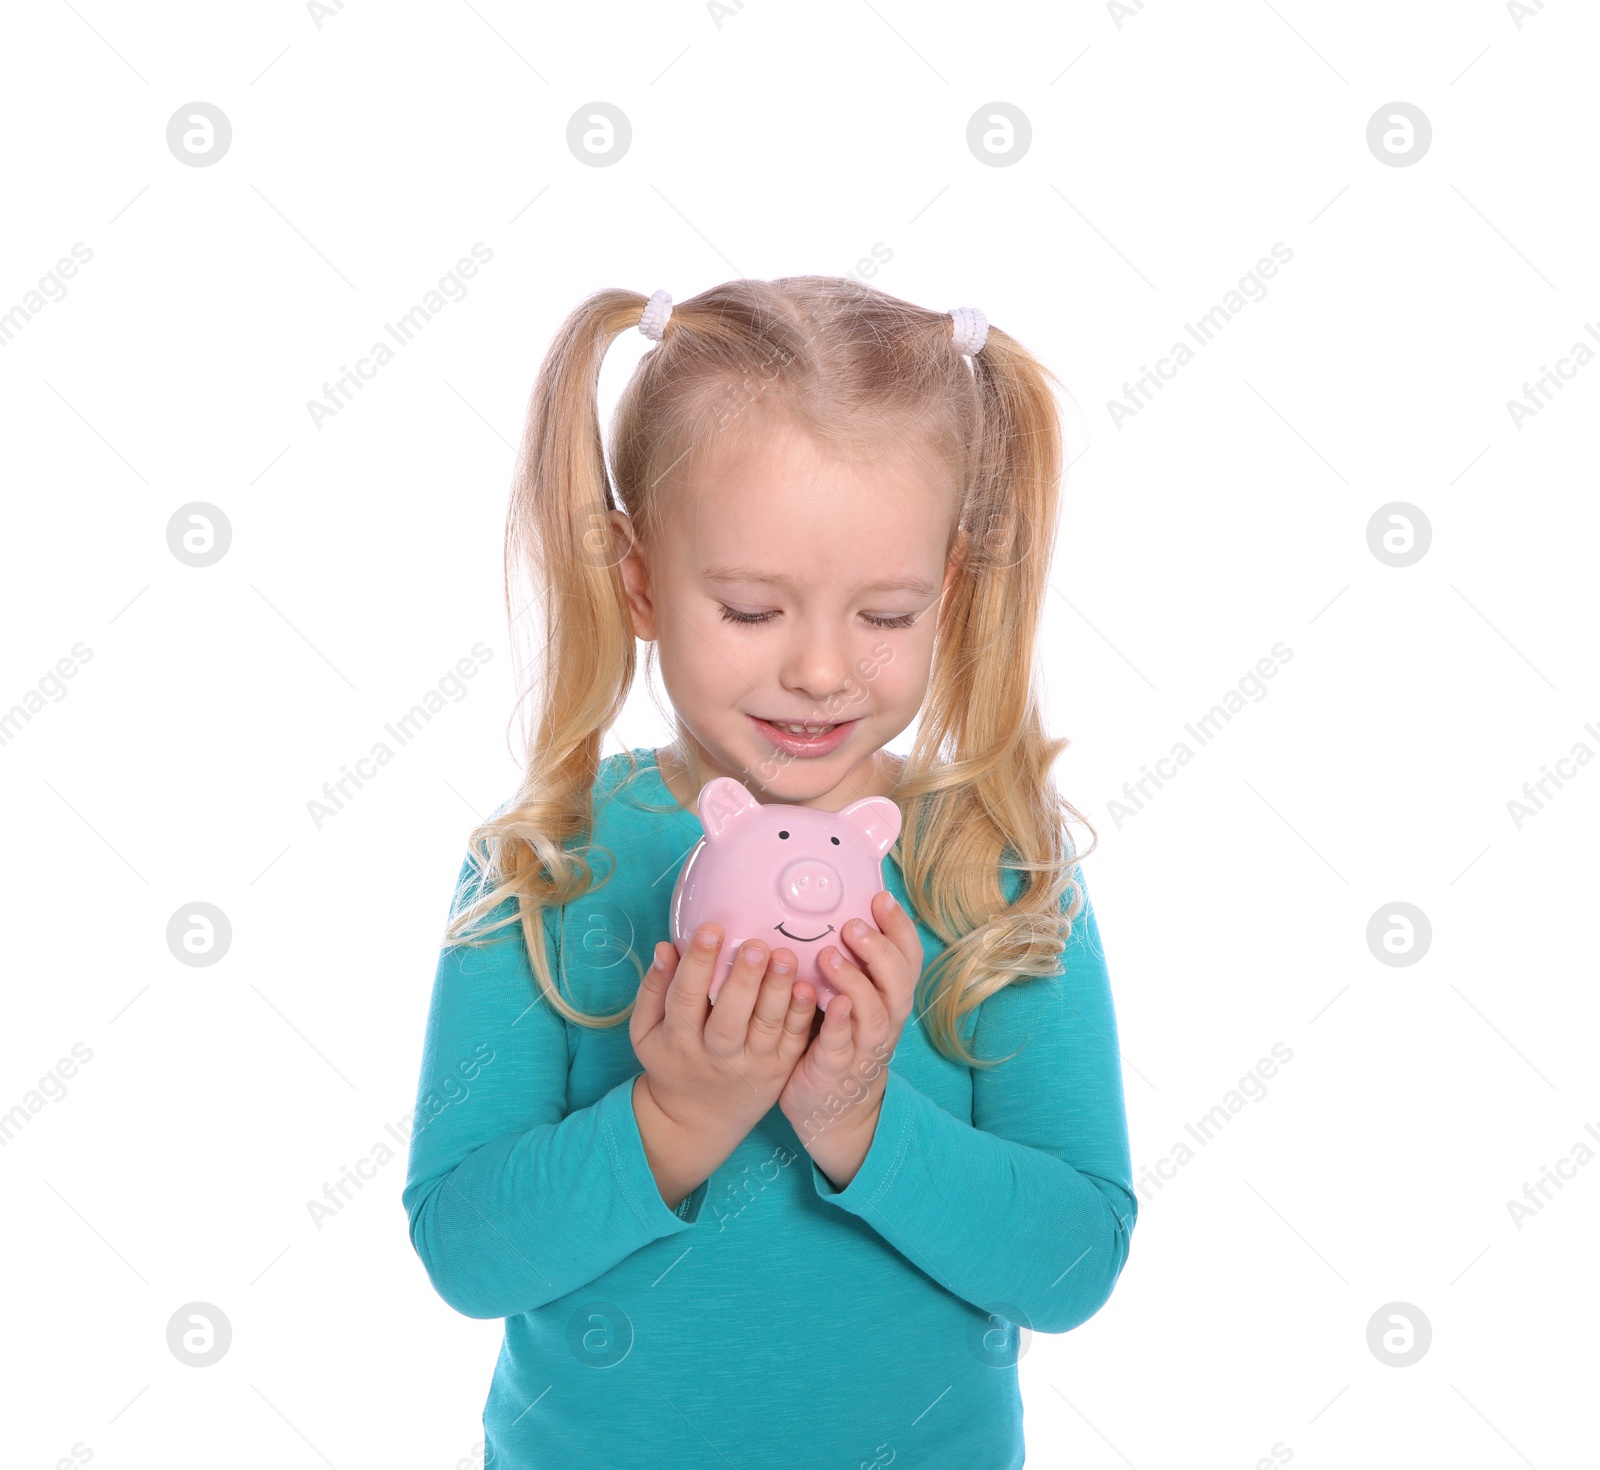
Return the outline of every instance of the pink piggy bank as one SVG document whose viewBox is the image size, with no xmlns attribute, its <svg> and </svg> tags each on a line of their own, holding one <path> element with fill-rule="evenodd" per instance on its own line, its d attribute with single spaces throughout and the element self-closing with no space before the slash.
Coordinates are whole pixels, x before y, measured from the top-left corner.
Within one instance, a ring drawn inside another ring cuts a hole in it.
<svg viewBox="0 0 1600 1470">
<path fill-rule="evenodd" d="M 833 813 L 789 804 L 760 804 L 738 780 L 722 776 L 704 784 L 696 804 L 704 833 L 679 872 L 670 905 L 671 936 L 681 958 L 699 925 L 712 921 L 723 929 L 724 943 L 708 994 L 713 1002 L 732 968 L 738 947 L 751 938 L 791 950 L 798 959 L 796 978 L 813 984 L 822 1010 L 838 992 L 820 973 L 817 956 L 831 942 L 849 961 L 851 952 L 839 937 L 844 923 L 856 917 L 874 927 L 870 899 L 883 888 L 882 860 L 901 832 L 901 813 L 888 797 L 867 797 Z"/>
</svg>

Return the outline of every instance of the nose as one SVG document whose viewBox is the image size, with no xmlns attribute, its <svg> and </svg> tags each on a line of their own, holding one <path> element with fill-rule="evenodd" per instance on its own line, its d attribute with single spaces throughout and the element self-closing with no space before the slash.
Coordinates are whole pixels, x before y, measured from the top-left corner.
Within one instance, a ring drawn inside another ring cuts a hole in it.
<svg viewBox="0 0 1600 1470">
<path fill-rule="evenodd" d="M 817 718 L 826 718 L 848 699 L 851 682 L 851 654 L 848 638 L 840 638 L 835 631 L 815 622 L 797 629 L 797 638 L 787 657 L 781 679 L 787 688 L 812 701 L 819 708 Z"/>
<path fill-rule="evenodd" d="M 789 864 L 780 874 L 779 889 L 784 902 L 794 910 L 809 914 L 826 914 L 839 907 L 843 894 L 843 884 L 840 876 L 828 863 L 815 859 L 802 859 Z"/>
</svg>

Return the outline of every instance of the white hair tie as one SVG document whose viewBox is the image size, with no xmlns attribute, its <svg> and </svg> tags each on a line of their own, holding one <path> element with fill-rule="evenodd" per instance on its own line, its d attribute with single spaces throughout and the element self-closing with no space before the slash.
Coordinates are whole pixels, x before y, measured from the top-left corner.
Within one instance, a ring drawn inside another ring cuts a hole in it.
<svg viewBox="0 0 1600 1470">
<path fill-rule="evenodd" d="M 982 350 L 986 342 L 989 328 L 987 318 L 981 310 L 973 307 L 963 307 L 952 310 L 953 329 L 952 340 L 962 355 L 974 355 Z"/>
<path fill-rule="evenodd" d="M 672 299 L 669 293 L 663 290 L 658 290 L 649 297 L 639 324 L 639 330 L 649 338 L 660 342 L 663 338 L 665 326 L 672 310 Z"/>
</svg>

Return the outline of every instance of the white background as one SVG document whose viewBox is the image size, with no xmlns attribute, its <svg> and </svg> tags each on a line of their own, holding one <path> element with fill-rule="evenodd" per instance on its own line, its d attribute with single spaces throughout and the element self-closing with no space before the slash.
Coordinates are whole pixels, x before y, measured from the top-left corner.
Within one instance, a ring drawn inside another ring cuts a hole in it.
<svg viewBox="0 0 1600 1470">
<path fill-rule="evenodd" d="M 1518 1227 L 1506 1205 L 1600 1126 L 1592 915 L 1600 770 L 1585 763 L 1519 827 L 1507 803 L 1579 744 L 1600 752 L 1600 688 L 1592 644 L 1599 363 L 1518 428 L 1505 404 L 1600 322 L 1594 203 L 1596 12 L 1555 0 L 1519 25 L 1503 3 L 1151 3 L 957 6 L 751 1 L 719 24 L 696 3 L 586 7 L 350 2 L 318 26 L 303 5 L 41 3 L 8 12 L 0 311 L 10 310 L 80 240 L 94 257 L 0 349 L 5 498 L 0 712 L 23 700 L 79 642 L 93 654 L 0 749 L 7 925 L 0 1112 L 20 1105 L 76 1043 L 93 1057 L 0 1148 L 7 1287 L 5 1465 L 472 1466 L 501 1324 L 458 1317 L 433 1294 L 405 1234 L 402 1151 L 320 1231 L 306 1205 L 411 1112 L 437 941 L 468 828 L 513 790 L 501 534 L 515 446 L 541 355 L 566 312 L 603 285 L 687 297 L 728 277 L 845 272 L 888 250 L 873 283 L 933 309 L 975 304 L 1052 366 L 1069 389 L 1067 507 L 1043 638 L 1060 787 L 1100 832 L 1086 868 L 1114 981 L 1135 1165 L 1152 1171 L 1276 1042 L 1293 1051 L 1259 1098 L 1142 1199 L 1130 1262 L 1107 1307 L 1070 1335 L 1032 1338 L 1022 1363 L 1030 1466 L 1503 1466 L 1593 1463 L 1600 1157 Z M 320 830 L 306 805 L 481 640 L 494 656 L 467 692 Z M 480 240 L 494 259 L 343 411 L 317 428 L 305 405 Z M 1118 427 L 1106 405 L 1281 241 L 1294 258 L 1147 407 Z M 1281 641 L 1294 655 L 1245 709 L 1131 817 L 1110 804 Z M 566 146 L 567 119 L 598 99 L 628 114 L 632 147 L 613 167 L 586 167 Z M 197 99 L 227 114 L 233 143 L 211 167 L 184 167 L 166 147 L 168 118 Z M 167 522 L 192 500 L 221 507 L 233 529 L 228 555 L 198 570 L 167 550 Z M 170 916 L 199 901 L 227 914 L 232 947 L 214 967 L 181 965 L 165 942 Z M 233 1345 L 203 1371 L 167 1350 L 168 1318 L 198 1300 L 226 1314 Z M 999 99 L 1031 120 L 1027 155 L 992 168 L 966 147 L 968 118 Z M 1366 145 L 1368 118 L 1400 99 L 1432 122 L 1427 156 L 1388 167 Z M 1373 916 L 1402 901 L 1427 915 L 1432 943 L 1413 965 L 1383 964 L 1366 939 Z M 1432 1324 L 1428 1353 L 1402 1369 L 1368 1349 L 1369 1319 L 1397 1301 Z M 1373 513 L 1399 500 L 1432 527 L 1427 555 L 1395 568 L 1368 549 Z M 642 688 L 606 748 L 659 743 L 666 728 Z M 606 363 L 607 407 L 647 343 L 628 332 Z"/>
</svg>

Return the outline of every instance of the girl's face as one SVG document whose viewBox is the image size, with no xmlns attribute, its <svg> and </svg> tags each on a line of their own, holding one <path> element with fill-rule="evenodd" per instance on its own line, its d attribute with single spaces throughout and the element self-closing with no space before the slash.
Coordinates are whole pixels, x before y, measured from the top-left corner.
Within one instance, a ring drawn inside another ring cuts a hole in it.
<svg viewBox="0 0 1600 1470">
<path fill-rule="evenodd" d="M 904 454 L 874 465 L 851 465 L 827 458 L 800 432 L 785 426 L 750 449 L 721 448 L 686 487 L 674 487 L 661 544 L 635 545 L 620 564 L 636 635 L 655 642 L 667 694 L 696 745 L 706 779 L 732 775 L 763 800 L 834 810 L 892 787 L 896 771 L 877 753 L 916 718 L 927 688 L 939 601 L 957 571 L 944 557 L 955 510 L 954 493 L 929 464 Z M 789 743 L 765 722 L 835 726 L 820 743 Z M 694 804 L 677 772 L 662 770 L 678 799 Z M 628 518 L 616 511 L 611 518 L 628 545 Z"/>
</svg>

